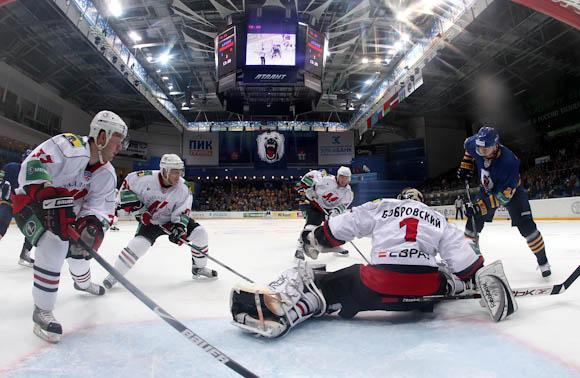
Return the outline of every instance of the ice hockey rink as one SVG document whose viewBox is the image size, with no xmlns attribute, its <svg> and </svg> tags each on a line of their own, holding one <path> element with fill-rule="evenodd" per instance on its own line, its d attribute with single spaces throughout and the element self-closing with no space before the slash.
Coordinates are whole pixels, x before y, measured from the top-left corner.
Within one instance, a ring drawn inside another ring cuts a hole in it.
<svg viewBox="0 0 580 378">
<path fill-rule="evenodd" d="M 220 275 L 218 280 L 201 282 L 192 280 L 190 274 L 191 264 L 187 247 L 177 247 L 162 237 L 126 277 L 160 305 L 215 347 L 261 377 L 445 377 L 458 375 L 476 377 L 580 377 L 580 329 L 576 322 L 580 317 L 580 286 L 578 282 L 561 295 L 519 299 L 519 311 L 504 322 L 492 323 L 486 311 L 473 299 L 440 304 L 433 314 L 369 312 L 347 321 L 332 316 L 306 321 L 281 339 L 265 340 L 245 333 L 230 324 L 229 293 L 232 286 L 243 280 L 210 262 Z M 32 334 L 31 270 L 16 264 L 23 236 L 13 224 L 0 244 L 0 286 L 2 290 L 0 360 L 0 377 L 214 377 L 237 376 L 234 372 L 185 339 L 120 285 L 100 298 L 75 291 L 65 265 L 55 315 L 63 325 L 63 340 L 54 346 Z M 295 240 L 303 224 L 303 220 L 204 220 L 210 236 L 211 255 L 257 282 L 267 282 L 293 263 Z M 486 225 L 480 241 L 488 262 L 501 258 L 513 288 L 546 285 L 524 240 L 506 220 Z M 572 221 L 539 221 L 553 270 L 552 283 L 561 283 L 580 262 L 580 223 Z M 135 232 L 136 222 L 121 222 L 119 232 L 108 232 L 100 251 L 110 263 Z M 331 271 L 363 260 L 349 245 L 350 257 L 322 255 L 320 259 Z M 93 261 L 93 280 L 101 282 L 106 273 Z M 356 240 L 355 244 L 363 251 L 368 251 L 370 240 Z"/>
</svg>

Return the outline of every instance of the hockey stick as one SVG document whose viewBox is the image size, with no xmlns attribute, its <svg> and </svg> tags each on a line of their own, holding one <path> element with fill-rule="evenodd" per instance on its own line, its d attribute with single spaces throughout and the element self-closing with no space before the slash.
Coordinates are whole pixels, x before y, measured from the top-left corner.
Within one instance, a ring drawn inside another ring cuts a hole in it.
<svg viewBox="0 0 580 378">
<path fill-rule="evenodd" d="M 470 191 L 469 180 L 465 179 L 465 188 L 467 196 L 468 201 L 473 212 L 474 212 L 473 207 L 475 206 L 474 205 L 471 198 Z M 475 216 L 472 212 L 472 216 L 470 217 L 473 230 L 475 236 L 474 237 L 477 242 L 478 236 L 478 232 L 476 227 Z"/>
<path fill-rule="evenodd" d="M 575 281 L 580 275 L 580 264 L 565 281 L 559 284 L 540 287 L 532 287 L 512 289 L 512 293 L 517 297 L 543 296 L 548 295 L 556 295 L 564 293 Z M 462 295 L 461 294 L 453 296 L 445 295 L 435 295 L 412 298 L 400 298 L 400 302 L 406 303 L 421 302 L 434 302 L 444 300 L 476 299 L 482 297 L 479 292 L 470 294 Z"/>
<path fill-rule="evenodd" d="M 350 241 L 349 242 L 364 260 L 365 260 L 368 265 L 372 265 L 369 260 L 368 260 L 354 243 L 355 242 Z M 314 203 L 318 204 L 316 205 L 322 209 L 327 217 L 328 219 L 330 216 L 330 215 L 326 209 L 321 206 L 316 202 Z"/>
<path fill-rule="evenodd" d="M 73 240 L 86 250 L 102 267 L 116 279 L 130 292 L 154 312 L 167 323 L 190 341 L 205 351 L 221 363 L 225 365 L 243 377 L 253 378 L 258 376 L 227 356 L 222 352 L 214 347 L 175 318 L 158 305 L 145 294 L 122 275 L 102 257 L 82 240 L 76 230 L 69 228 L 69 234 Z"/>
<path fill-rule="evenodd" d="M 210 256 L 205 252 L 204 252 L 197 246 L 196 246 L 188 241 L 187 239 L 183 238 L 183 243 L 187 245 L 198 252 L 203 254 L 210 260 L 221 266 L 226 269 L 250 283 L 255 283 L 254 281 L 245 276 L 226 265 L 222 263 L 218 260 Z M 162 226 L 161 227 L 167 235 L 170 235 L 171 233 L 166 227 Z"/>
</svg>

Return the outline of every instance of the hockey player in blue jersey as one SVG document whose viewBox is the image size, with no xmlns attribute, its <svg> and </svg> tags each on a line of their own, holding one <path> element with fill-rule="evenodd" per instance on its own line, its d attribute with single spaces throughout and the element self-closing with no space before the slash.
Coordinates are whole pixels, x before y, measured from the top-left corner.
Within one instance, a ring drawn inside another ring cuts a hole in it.
<svg viewBox="0 0 580 378">
<path fill-rule="evenodd" d="M 509 212 L 513 228 L 517 227 L 520 233 L 526 240 L 529 247 L 536 257 L 542 276 L 549 277 L 551 273 L 542 236 L 535 223 L 533 218 L 527 193 L 521 185 L 519 170 L 520 161 L 513 152 L 499 142 L 499 133 L 487 122 L 482 125 L 478 133 L 466 139 L 464 143 L 465 152 L 458 173 L 458 177 L 463 180 L 469 180 L 476 171 L 480 181 L 480 192 L 474 199 L 473 206 L 467 208 L 467 221 L 465 229 L 465 235 L 472 240 L 474 248 L 478 249 L 477 234 L 482 231 L 485 222 L 492 222 L 495 212 L 500 205 L 505 207 Z M 476 232 L 472 229 L 475 222 Z"/>
<path fill-rule="evenodd" d="M 0 171 L 0 241 L 5 234 L 9 226 L 13 216 L 12 211 L 12 203 L 10 197 L 18 186 L 18 176 L 20 169 L 20 163 L 14 162 L 6 164 Z M 30 256 L 31 250 L 33 246 L 25 238 L 19 260 L 19 264 L 28 267 L 32 267 L 34 261 Z M 32 150 L 27 150 L 23 153 L 21 161 L 22 161 L 29 155 Z"/>
</svg>

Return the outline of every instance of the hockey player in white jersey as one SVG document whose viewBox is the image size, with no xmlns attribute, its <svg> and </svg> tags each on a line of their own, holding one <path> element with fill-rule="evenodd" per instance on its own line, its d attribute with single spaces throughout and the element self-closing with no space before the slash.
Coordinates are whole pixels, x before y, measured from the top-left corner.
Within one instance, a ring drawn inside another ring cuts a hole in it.
<svg viewBox="0 0 580 378">
<path fill-rule="evenodd" d="M 112 219 L 115 208 L 114 192 L 116 185 L 116 174 L 110 162 L 122 148 L 127 136 L 127 126 L 119 116 L 109 111 L 101 111 L 91 120 L 89 137 L 81 137 L 74 134 L 61 134 L 51 138 L 39 145 L 23 162 L 18 177 L 19 187 L 12 197 L 16 222 L 27 239 L 35 247 L 33 299 L 35 305 L 33 314 L 34 334 L 50 342 L 59 342 L 62 334 L 62 326 L 53 316 L 62 265 L 66 257 L 74 283 L 74 288 L 95 295 L 104 295 L 104 288 L 90 281 L 91 276 L 88 253 L 74 241 L 76 234 L 69 231 L 73 227 L 83 240 L 95 250 L 99 248 Z"/>
<path fill-rule="evenodd" d="M 358 264 L 333 272 L 315 269 L 302 262 L 297 267 L 289 269 L 265 288 L 234 287 L 231 294 L 231 308 L 234 324 L 247 331 L 267 337 L 278 337 L 288 332 L 292 327 L 313 316 L 319 316 L 340 310 L 339 317 L 351 318 L 361 311 L 376 310 L 399 311 L 419 310 L 433 311 L 433 303 L 413 302 L 408 299 L 434 295 L 455 295 L 479 289 L 492 320 L 497 321 L 503 320 L 517 310 L 517 305 L 506 278 L 500 260 L 483 268 L 483 257 L 476 254 L 463 237 L 463 233 L 453 225 L 447 223 L 444 216 L 422 203 L 423 195 L 415 189 L 406 189 L 400 194 L 399 199 L 384 199 L 366 203 L 347 213 L 329 219 L 306 236 L 305 251 L 315 257 L 323 248 L 339 245 L 356 237 L 372 237 L 371 265 Z M 436 260 L 436 255 L 445 263 L 442 267 Z"/>
<path fill-rule="evenodd" d="M 217 271 L 207 268 L 208 238 L 206 230 L 189 216 L 192 203 L 192 197 L 184 179 L 184 164 L 180 157 L 174 154 L 164 154 L 161 159 L 159 171 L 153 170 L 134 172 L 130 173 L 123 182 L 119 196 L 119 206 L 129 212 L 133 213 L 140 222 L 135 236 L 119 254 L 114 264 L 115 268 L 124 276 L 155 242 L 157 238 L 170 232 L 169 241 L 180 245 L 187 241 L 196 247 L 191 249 L 193 278 L 210 278 L 217 277 Z M 118 282 L 112 275 L 108 275 L 103 282 L 104 286 L 109 289 Z"/>
<path fill-rule="evenodd" d="M 298 240 L 295 255 L 296 259 L 304 260 L 304 240 L 305 236 L 326 219 L 344 213 L 353 201 L 353 193 L 350 186 L 351 172 L 348 167 L 342 166 L 338 170 L 336 176 L 326 174 L 320 171 L 315 170 L 304 175 L 300 183 L 299 190 L 303 190 L 310 204 L 306 208 L 306 224 Z M 322 249 L 322 253 L 333 252 L 344 256 L 348 255 L 349 251 L 339 246 L 328 248 Z"/>
</svg>

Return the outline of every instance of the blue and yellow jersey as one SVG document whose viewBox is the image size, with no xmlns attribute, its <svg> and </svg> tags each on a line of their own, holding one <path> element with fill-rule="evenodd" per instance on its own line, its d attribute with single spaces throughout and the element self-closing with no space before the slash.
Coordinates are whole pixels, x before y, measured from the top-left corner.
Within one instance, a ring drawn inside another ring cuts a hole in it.
<svg viewBox="0 0 580 378">
<path fill-rule="evenodd" d="M 473 158 L 480 182 L 481 189 L 486 195 L 490 195 L 490 200 L 493 205 L 505 205 L 510 201 L 520 183 L 520 179 L 519 168 L 520 162 L 516 155 L 508 148 L 500 144 L 500 149 L 495 159 L 488 160 L 477 154 L 476 149 L 475 136 L 466 139 L 464 146 L 466 154 Z M 493 202 L 498 200 L 499 204 Z"/>
</svg>

